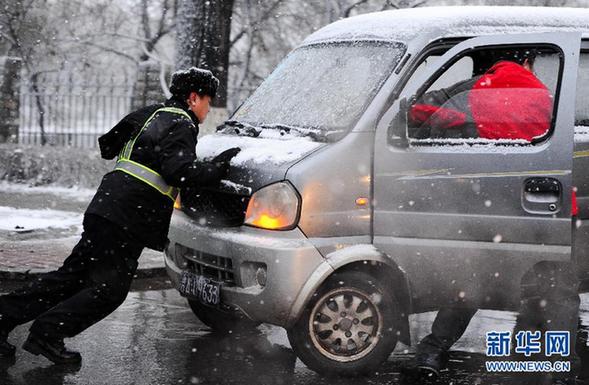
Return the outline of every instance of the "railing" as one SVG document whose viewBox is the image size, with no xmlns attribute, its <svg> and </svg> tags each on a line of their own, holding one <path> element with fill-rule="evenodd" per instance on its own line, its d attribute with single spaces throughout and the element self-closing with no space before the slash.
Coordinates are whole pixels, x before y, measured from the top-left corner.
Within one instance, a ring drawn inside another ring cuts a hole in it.
<svg viewBox="0 0 589 385">
<path fill-rule="evenodd" d="M 134 78 L 105 78 L 83 79 L 71 74 L 44 74 L 21 82 L 20 95 L 18 142 L 22 144 L 68 146 L 83 148 L 97 148 L 97 138 L 114 126 L 122 117 L 130 112 L 134 105 Z M 244 100 L 254 89 L 249 87 L 230 87 L 229 94 Z M 238 105 L 240 101 L 231 104 Z"/>
<path fill-rule="evenodd" d="M 41 144 L 71 146 L 85 148 L 92 148 L 97 147 L 97 138 L 107 131 L 131 110 L 133 93 L 133 79 L 125 78 L 89 79 L 77 79 L 72 76 L 65 78 L 59 75 L 48 74 L 43 76 L 39 76 L 21 84 L 20 101 L 19 132 L 19 144 Z"/>
</svg>

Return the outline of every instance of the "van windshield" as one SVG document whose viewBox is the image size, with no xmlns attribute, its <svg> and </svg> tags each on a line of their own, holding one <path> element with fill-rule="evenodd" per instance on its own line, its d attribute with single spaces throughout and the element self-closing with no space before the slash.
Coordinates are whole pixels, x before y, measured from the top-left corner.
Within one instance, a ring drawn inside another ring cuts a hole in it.
<svg viewBox="0 0 589 385">
<path fill-rule="evenodd" d="M 340 137 L 352 128 L 400 59 L 404 51 L 404 46 L 398 43 L 371 41 L 321 44 L 302 47 L 289 54 L 273 72 L 239 108 L 228 123 L 235 123 L 262 128 L 294 128 L 301 132 L 313 133 L 315 138 L 326 140 L 332 140 Z"/>
</svg>

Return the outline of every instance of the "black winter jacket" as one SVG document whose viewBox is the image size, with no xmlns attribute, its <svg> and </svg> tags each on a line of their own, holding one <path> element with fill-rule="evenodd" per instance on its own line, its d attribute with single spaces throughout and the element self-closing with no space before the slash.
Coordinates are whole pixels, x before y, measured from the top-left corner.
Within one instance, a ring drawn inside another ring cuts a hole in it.
<svg viewBox="0 0 589 385">
<path fill-rule="evenodd" d="M 168 112 L 159 112 L 140 135 L 136 141 L 131 154 L 130 159 L 148 167 L 161 175 L 170 186 L 178 187 L 216 185 L 220 180 L 221 172 L 217 166 L 211 163 L 196 162 L 195 148 L 197 143 L 198 128 L 196 116 L 182 103 L 174 100 L 167 100 L 164 106 L 181 108 L 191 116 L 192 122 L 185 116 Z M 172 200 L 152 187 L 136 178 L 121 171 L 115 170 L 105 175 L 86 213 L 100 216 L 117 224 L 132 237 L 152 249 L 163 250 L 166 240 L 173 207 Z"/>
</svg>

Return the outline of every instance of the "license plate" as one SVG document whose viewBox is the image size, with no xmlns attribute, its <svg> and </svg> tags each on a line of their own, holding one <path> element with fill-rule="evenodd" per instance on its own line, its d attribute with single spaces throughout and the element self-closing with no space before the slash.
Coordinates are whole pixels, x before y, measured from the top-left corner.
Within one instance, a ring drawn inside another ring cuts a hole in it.
<svg viewBox="0 0 589 385">
<path fill-rule="evenodd" d="M 183 295 L 197 298 L 202 303 L 208 305 L 218 305 L 220 302 L 220 283 L 209 278 L 194 274 L 184 270 L 182 273 L 178 290 Z"/>
</svg>

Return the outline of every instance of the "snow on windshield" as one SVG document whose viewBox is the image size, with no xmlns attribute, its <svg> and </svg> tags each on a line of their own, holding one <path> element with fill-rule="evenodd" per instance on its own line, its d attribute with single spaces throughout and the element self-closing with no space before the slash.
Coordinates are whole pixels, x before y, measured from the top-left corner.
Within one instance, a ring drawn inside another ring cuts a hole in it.
<svg viewBox="0 0 589 385">
<path fill-rule="evenodd" d="M 231 119 L 255 125 L 266 125 L 277 124 L 328 130 L 347 130 L 354 124 L 392 70 L 403 53 L 402 45 L 395 43 L 365 42 L 324 44 L 299 48 L 288 56 L 237 111 Z"/>
</svg>

